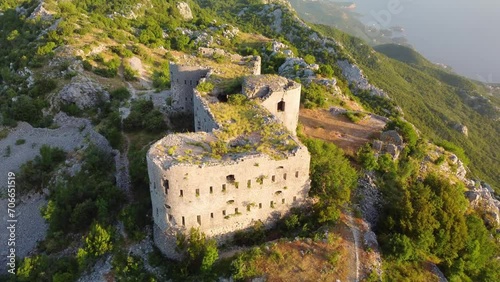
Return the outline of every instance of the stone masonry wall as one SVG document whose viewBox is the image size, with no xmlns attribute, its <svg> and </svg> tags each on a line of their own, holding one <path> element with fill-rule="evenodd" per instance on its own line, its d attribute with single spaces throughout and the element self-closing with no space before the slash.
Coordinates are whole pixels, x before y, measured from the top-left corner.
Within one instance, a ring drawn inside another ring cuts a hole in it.
<svg viewBox="0 0 500 282">
<path fill-rule="evenodd" d="M 216 122 L 214 117 L 204 99 L 202 98 L 200 93 L 196 90 L 194 90 L 193 98 L 194 112 L 194 127 L 196 132 L 202 131 L 207 132 L 211 132 L 215 129 L 221 128 L 217 122 Z"/>
<path fill-rule="evenodd" d="M 178 231 L 185 232 L 192 227 L 198 228 L 209 237 L 221 239 L 225 235 L 252 226 L 254 222 L 261 220 L 267 226 L 271 226 L 292 207 L 305 202 L 310 187 L 309 174 L 310 156 L 306 147 L 302 145 L 295 154 L 283 160 L 272 160 L 266 155 L 251 156 L 229 163 L 216 166 L 192 165 L 175 165 L 166 170 L 162 170 L 162 164 L 153 162 L 153 156 L 148 155 L 148 168 L 150 176 L 150 189 L 152 201 L 154 223 L 162 232 L 160 242 L 167 250 L 175 239 L 175 235 Z M 173 258 L 172 249 L 163 252 Z"/>
<path fill-rule="evenodd" d="M 193 90 L 199 83 L 201 79 L 207 76 L 210 71 L 209 69 L 201 68 L 197 66 L 188 66 L 178 65 L 171 63 L 170 64 L 171 87 L 172 93 L 172 106 L 175 110 L 184 112 L 189 113 L 193 113 Z"/>
<path fill-rule="evenodd" d="M 301 88 L 300 84 L 294 84 L 297 86 L 283 91 L 273 92 L 262 101 L 261 104 L 263 106 L 272 114 L 278 118 L 285 126 L 289 130 L 295 135 L 298 123 L 298 119 L 300 106 L 300 98 Z M 284 111 L 278 110 L 278 103 L 284 101 Z"/>
</svg>

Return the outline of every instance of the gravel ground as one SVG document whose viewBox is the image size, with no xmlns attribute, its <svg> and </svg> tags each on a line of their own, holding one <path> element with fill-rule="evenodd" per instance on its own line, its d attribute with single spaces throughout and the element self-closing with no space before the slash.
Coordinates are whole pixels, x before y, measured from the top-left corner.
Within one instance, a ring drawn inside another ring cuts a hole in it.
<svg viewBox="0 0 500 282">
<path fill-rule="evenodd" d="M 17 220 L 15 232 L 15 244 L 16 256 L 20 257 L 24 257 L 30 253 L 36 246 L 38 241 L 43 240 L 45 236 L 48 227 L 45 221 L 40 214 L 40 208 L 44 206 L 47 202 L 43 194 L 36 194 L 29 197 L 24 197 L 21 204 L 18 205 L 15 209 L 17 216 Z M 0 256 L 0 268 L 1 272 L 5 271 L 7 260 L 6 256 L 8 255 L 6 245 L 9 233 L 7 231 L 7 217 L 5 213 L 7 203 L 7 199 L 1 199 L 0 201 L 2 209 L 2 217 L 0 237 L 1 247 L 2 245 Z"/>
<path fill-rule="evenodd" d="M 105 278 L 111 270 L 112 268 L 111 262 L 113 256 L 109 255 L 104 259 L 101 259 L 93 266 L 91 270 L 83 274 L 78 280 L 78 282 L 105 282 L 109 280 Z"/>
<path fill-rule="evenodd" d="M 20 122 L 18 126 L 12 130 L 8 136 L 0 141 L 0 190 L 2 197 L 0 201 L 0 241 L 1 250 L 0 257 L 0 273 L 6 270 L 7 240 L 9 233 L 7 229 L 7 200 L 5 194 L 7 186 L 7 175 L 10 171 L 18 173 L 21 165 L 32 159 L 39 154 L 39 149 L 44 144 L 60 148 L 68 152 L 85 147 L 90 142 L 107 151 L 111 151 L 108 141 L 101 135 L 94 131 L 89 121 L 85 119 L 70 117 L 60 112 L 55 118 L 55 122 L 61 127 L 56 129 L 34 128 L 28 123 Z M 17 216 L 16 235 L 16 255 L 21 258 L 29 254 L 36 246 L 37 242 L 45 237 L 47 226 L 40 214 L 40 208 L 46 204 L 45 196 L 38 194 L 33 194 L 25 197 L 16 199 L 17 203 L 15 210 Z M 16 145 L 16 141 L 22 139 L 26 140 L 24 144 Z"/>
</svg>

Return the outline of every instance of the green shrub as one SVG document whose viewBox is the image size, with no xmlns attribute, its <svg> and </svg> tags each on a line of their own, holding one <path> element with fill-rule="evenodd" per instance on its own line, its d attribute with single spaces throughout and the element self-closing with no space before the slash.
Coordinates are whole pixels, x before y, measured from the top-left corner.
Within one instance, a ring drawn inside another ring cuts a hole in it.
<svg viewBox="0 0 500 282">
<path fill-rule="evenodd" d="M 363 167 L 365 169 L 369 171 L 376 170 L 378 167 L 377 158 L 376 158 L 374 153 L 369 144 L 365 144 L 362 148 L 360 148 L 357 154 L 358 158 L 358 160 Z"/>
<path fill-rule="evenodd" d="M 308 54 L 304 57 L 304 61 L 308 64 L 315 64 L 316 60 L 316 58 L 312 55 Z"/>
<path fill-rule="evenodd" d="M 457 145 L 452 142 L 444 140 L 440 140 L 442 141 L 435 141 L 435 145 L 442 147 L 446 150 L 453 153 L 466 165 L 470 163 L 470 161 L 466 154 L 464 149 Z"/>
<path fill-rule="evenodd" d="M 135 81 L 139 78 L 136 77 L 139 75 L 138 71 L 135 70 L 131 68 L 132 67 L 128 64 L 124 64 L 124 71 L 123 73 L 125 80 L 130 81 Z"/>
<path fill-rule="evenodd" d="M 125 252 L 121 251 L 114 255 L 111 263 L 115 280 L 119 282 L 124 281 L 155 281 L 154 276 L 147 271 L 141 258 L 137 256 L 131 255 L 127 255 Z"/>
<path fill-rule="evenodd" d="M 99 257 L 111 251 L 113 247 L 110 231 L 98 224 L 93 224 L 87 236 L 84 240 L 84 247 L 78 249 L 77 254 L 77 259 L 79 264 L 82 269 L 86 268 L 87 265 Z"/>
<path fill-rule="evenodd" d="M 85 60 L 82 63 L 84 70 L 88 71 L 92 71 L 93 70 L 93 66 L 92 65 L 89 61 Z"/>
<path fill-rule="evenodd" d="M 367 116 L 366 113 L 360 112 L 359 112 L 348 111 L 343 114 L 352 122 L 357 123 L 362 120 Z"/>
<path fill-rule="evenodd" d="M 334 74 L 334 72 L 333 68 L 329 65 L 321 64 L 319 68 L 318 73 L 327 78 L 332 78 Z"/>
<path fill-rule="evenodd" d="M 440 156 L 436 159 L 434 163 L 437 165 L 439 165 L 443 164 L 445 160 L 445 156 L 443 155 Z"/>
<path fill-rule="evenodd" d="M 21 166 L 19 176 L 18 189 L 20 193 L 27 193 L 31 191 L 40 191 L 47 186 L 55 170 L 66 158 L 66 153 L 62 150 L 58 148 L 54 148 L 44 145 L 40 149 L 40 155 L 35 157 L 33 161 L 29 161 Z"/>
<path fill-rule="evenodd" d="M 311 108 L 322 107 L 326 106 L 327 96 L 328 92 L 324 86 L 314 82 L 311 82 L 310 84 L 304 87 L 302 87 L 301 98 L 302 103 L 304 103 L 305 108 Z"/>
<path fill-rule="evenodd" d="M 121 87 L 117 89 L 112 91 L 110 94 L 111 98 L 114 99 L 121 101 L 129 99 L 131 96 L 130 92 L 129 91 L 126 87 Z"/>
<path fill-rule="evenodd" d="M 215 240 L 211 239 L 210 240 L 206 239 L 206 236 L 197 229 L 191 227 L 188 237 L 182 237 L 182 236 L 178 238 L 177 247 L 178 249 L 186 254 L 186 259 L 185 257 L 184 263 L 187 267 L 187 268 L 191 273 L 200 272 L 208 272 L 212 267 L 214 263 L 218 258 L 218 252 Z"/>
<path fill-rule="evenodd" d="M 205 82 L 201 82 L 196 88 L 199 92 L 205 93 L 209 93 L 214 90 L 214 86 L 211 82 L 207 81 L 203 81 Z"/>
</svg>

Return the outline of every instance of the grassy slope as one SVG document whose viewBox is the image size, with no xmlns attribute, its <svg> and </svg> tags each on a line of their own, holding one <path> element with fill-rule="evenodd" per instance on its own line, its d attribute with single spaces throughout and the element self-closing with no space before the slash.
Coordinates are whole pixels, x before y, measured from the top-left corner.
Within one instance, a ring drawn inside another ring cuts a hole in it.
<svg viewBox="0 0 500 282">
<path fill-rule="evenodd" d="M 458 94 L 461 89 L 481 89 L 469 80 L 438 69 L 431 66 L 420 58 L 415 56 L 412 60 L 417 60 L 418 64 L 408 64 L 385 56 L 379 53 L 374 53 L 372 48 L 366 45 L 362 40 L 358 39 L 327 26 L 317 26 L 324 34 L 333 37 L 344 45 L 346 52 L 351 54 L 358 65 L 365 72 L 371 83 L 385 90 L 403 109 L 407 119 L 427 136 L 435 140 L 445 139 L 453 142 L 463 147 L 471 160 L 472 176 L 486 180 L 496 187 L 500 187 L 500 177 L 498 173 L 498 165 L 500 146 L 498 138 L 500 130 L 500 125 L 489 116 L 479 114 L 465 103 Z M 459 122 L 469 127 L 469 138 L 450 128 L 450 123 Z"/>
</svg>

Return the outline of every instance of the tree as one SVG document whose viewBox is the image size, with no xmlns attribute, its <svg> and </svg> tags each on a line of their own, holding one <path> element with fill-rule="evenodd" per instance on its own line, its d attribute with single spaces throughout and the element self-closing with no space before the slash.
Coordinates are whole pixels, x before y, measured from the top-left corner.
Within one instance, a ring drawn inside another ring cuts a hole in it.
<svg viewBox="0 0 500 282">
<path fill-rule="evenodd" d="M 179 236 L 177 239 L 177 247 L 180 251 L 185 253 L 185 264 L 188 270 L 192 272 L 200 271 L 205 272 L 209 271 L 212 267 L 213 263 L 218 259 L 218 253 L 217 246 L 215 240 L 206 238 L 205 234 L 199 231 L 199 229 L 191 228 L 188 236 Z"/>
<path fill-rule="evenodd" d="M 319 68 L 318 73 L 327 78 L 332 78 L 334 74 L 334 72 L 333 68 L 329 65 L 322 64 Z"/>
<path fill-rule="evenodd" d="M 358 152 L 358 159 L 361 164 L 363 168 L 369 171 L 376 170 L 378 167 L 377 158 L 376 158 L 374 153 L 369 144 L 365 144 Z"/>
<path fill-rule="evenodd" d="M 218 251 L 215 240 L 209 240 L 206 244 L 202 261 L 200 269 L 203 272 L 207 272 L 211 270 L 213 265 L 218 258 Z"/>
<path fill-rule="evenodd" d="M 101 224 L 96 223 L 92 225 L 89 233 L 85 239 L 85 244 L 83 248 L 79 248 L 77 254 L 77 259 L 79 263 L 80 267 L 84 268 L 90 261 L 99 257 L 112 250 L 113 245 L 112 245 L 110 232 L 100 225 Z"/>
<path fill-rule="evenodd" d="M 304 57 L 304 61 L 308 64 L 315 64 L 316 60 L 316 58 L 312 55 L 308 54 Z"/>
<path fill-rule="evenodd" d="M 443 266 L 449 270 L 454 260 L 459 256 L 459 252 L 465 245 L 467 234 L 467 228 L 464 215 L 467 208 L 467 201 L 463 193 L 464 189 L 462 185 L 452 185 L 448 179 L 443 179 L 436 175 L 430 175 L 425 179 L 424 184 L 430 187 L 437 197 L 433 204 L 436 206 L 436 220 L 440 223 L 440 227 L 434 231 L 435 243 L 432 250 L 434 254 L 443 259 Z"/>
<path fill-rule="evenodd" d="M 351 167 L 349 162 L 345 157 L 341 149 L 330 143 L 317 139 L 306 139 L 305 143 L 311 154 L 311 193 L 321 198 L 325 201 L 341 205 L 345 203 L 349 200 L 351 191 L 357 184 L 357 174 L 354 168 Z"/>
</svg>

